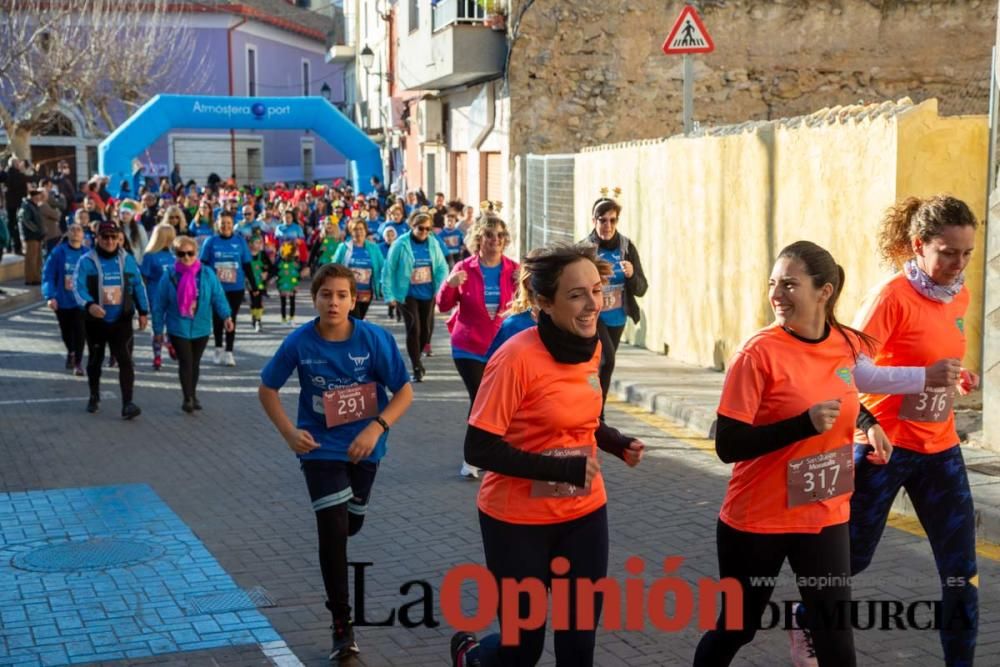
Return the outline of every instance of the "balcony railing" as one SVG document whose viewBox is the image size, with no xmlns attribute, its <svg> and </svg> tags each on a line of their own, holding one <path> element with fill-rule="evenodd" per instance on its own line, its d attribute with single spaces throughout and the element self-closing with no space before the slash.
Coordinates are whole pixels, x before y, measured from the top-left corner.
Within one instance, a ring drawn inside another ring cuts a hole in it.
<svg viewBox="0 0 1000 667">
<path fill-rule="evenodd" d="M 437 31 L 453 24 L 470 24 L 483 23 L 487 15 L 485 7 L 485 3 L 481 4 L 475 0 L 441 0 L 432 6 L 432 31 Z"/>
<path fill-rule="evenodd" d="M 355 30 L 353 13 L 350 8 L 345 8 L 343 0 L 335 0 L 328 8 L 329 16 L 333 21 L 333 25 L 328 37 L 329 46 L 353 46 L 355 42 Z"/>
</svg>

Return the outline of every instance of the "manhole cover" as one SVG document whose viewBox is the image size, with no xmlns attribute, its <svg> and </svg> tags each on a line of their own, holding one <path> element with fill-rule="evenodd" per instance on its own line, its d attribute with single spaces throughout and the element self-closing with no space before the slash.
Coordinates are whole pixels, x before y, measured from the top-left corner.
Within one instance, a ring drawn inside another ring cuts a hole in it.
<svg viewBox="0 0 1000 667">
<path fill-rule="evenodd" d="M 188 615 L 210 614 L 246 610 L 257 608 L 274 607 L 275 603 L 269 594 L 263 587 L 258 586 L 248 590 L 240 589 L 191 597 L 185 602 L 186 610 Z"/>
<path fill-rule="evenodd" d="M 154 559 L 164 554 L 165 550 L 162 546 L 152 543 L 126 539 L 112 538 L 91 538 L 86 540 L 49 544 L 15 555 L 12 559 L 12 563 L 15 567 L 26 570 L 47 572 L 103 569 L 128 566 Z"/>
</svg>

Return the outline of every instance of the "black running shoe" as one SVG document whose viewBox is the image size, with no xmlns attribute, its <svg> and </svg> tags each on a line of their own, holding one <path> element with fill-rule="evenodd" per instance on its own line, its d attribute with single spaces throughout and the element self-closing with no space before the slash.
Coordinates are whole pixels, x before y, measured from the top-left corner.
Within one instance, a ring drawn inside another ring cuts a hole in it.
<svg viewBox="0 0 1000 667">
<path fill-rule="evenodd" d="M 193 397 L 192 400 L 193 407 L 195 411 L 199 411 L 202 410 L 202 406 L 197 397 Z"/>
<path fill-rule="evenodd" d="M 141 414 L 141 409 L 136 404 L 129 402 L 124 405 L 122 409 L 122 419 L 129 420 L 133 419 Z"/>
<path fill-rule="evenodd" d="M 335 620 L 332 627 L 333 645 L 329 657 L 330 662 L 342 660 L 359 654 L 360 650 L 355 640 L 352 621 L 348 620 Z"/>
<path fill-rule="evenodd" d="M 89 414 L 97 413 L 99 410 L 100 399 L 96 396 L 91 396 L 88 401 L 86 409 Z"/>
<path fill-rule="evenodd" d="M 183 402 L 181 408 L 184 412 L 189 413 L 193 413 L 195 409 L 194 406 L 193 400 L 189 398 L 185 398 Z"/>
<path fill-rule="evenodd" d="M 452 667 L 480 667 L 480 662 L 477 651 L 479 644 L 476 635 L 464 632 L 458 632 L 451 638 L 451 649 Z"/>
</svg>

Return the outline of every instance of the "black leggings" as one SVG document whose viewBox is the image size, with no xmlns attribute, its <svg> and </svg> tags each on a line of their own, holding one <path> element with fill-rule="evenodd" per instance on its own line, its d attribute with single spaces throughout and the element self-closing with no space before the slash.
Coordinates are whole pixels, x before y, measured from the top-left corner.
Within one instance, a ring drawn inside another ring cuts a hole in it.
<svg viewBox="0 0 1000 667">
<path fill-rule="evenodd" d="M 233 331 L 224 331 L 224 321 L 213 309 L 213 329 L 215 348 L 223 347 L 223 333 L 225 333 L 225 349 L 229 352 L 233 351 L 235 336 L 235 325 L 239 309 L 243 302 L 244 298 L 244 291 L 235 291 L 225 292 L 226 299 L 230 307 L 231 314 L 231 318 L 234 324 Z"/>
<path fill-rule="evenodd" d="M 587 515 L 567 522 L 542 525 L 513 524 L 495 519 L 480 511 L 479 515 L 487 566 L 499 584 L 503 578 L 515 579 L 536 578 L 549 586 L 552 576 L 550 566 L 553 557 L 562 556 L 570 561 L 569 572 L 562 576 L 570 580 L 584 579 L 595 580 L 607 576 L 609 543 L 606 506 Z M 483 637 L 478 652 L 482 667 L 492 667 L 500 665 L 536 665 L 542 654 L 546 630 L 545 624 L 534 630 L 522 630 L 517 645 L 502 646 L 500 634 Z M 592 667 L 597 631 L 570 629 L 554 631 L 554 647 L 557 666 Z M 576 584 L 570 583 L 570 628 L 576 628 Z M 603 600 L 602 594 L 594 594 L 594 628 L 599 624 Z M 529 611 L 528 596 L 522 595 L 520 599 L 519 617 L 526 619 Z M 498 608 L 498 617 L 502 619 L 502 614 Z"/>
<path fill-rule="evenodd" d="M 433 326 L 434 315 L 433 308 L 434 300 L 419 300 L 408 296 L 401 305 L 403 314 L 406 333 L 406 344 L 408 355 L 414 369 L 422 367 L 421 354 L 425 346 L 430 343 Z"/>
<path fill-rule="evenodd" d="M 774 588 L 773 582 L 751 584 L 751 578 L 777 578 L 786 558 L 797 578 L 811 578 L 817 585 L 806 585 L 800 580 L 798 588 L 805 607 L 804 626 L 810 629 L 820 667 L 853 667 L 856 663 L 849 605 L 851 599 L 850 578 L 850 539 L 847 523 L 826 527 L 819 534 L 797 533 L 764 534 L 738 531 L 720 520 L 717 526 L 717 545 L 720 579 L 730 577 L 739 581 L 743 589 L 743 630 L 725 630 L 725 596 L 716 627 L 703 636 L 697 648 L 694 660 L 694 667 L 713 667 L 729 665 L 741 647 L 753 640 Z"/>
<path fill-rule="evenodd" d="M 296 294 L 294 291 L 289 294 L 281 294 L 280 297 L 281 312 L 282 320 L 286 320 L 286 311 L 290 308 L 290 317 L 295 318 Z"/>
<path fill-rule="evenodd" d="M 603 414 L 603 406 L 610 388 L 612 375 L 614 371 L 616 354 L 625 326 L 608 326 L 599 320 L 598 325 L 598 333 L 602 346 L 602 350 L 599 373 L 602 395 L 602 416 Z"/>
<path fill-rule="evenodd" d="M 60 308 L 56 312 L 58 322 L 62 339 L 68 352 L 73 355 L 76 364 L 82 364 L 85 339 L 84 312 L 77 308 Z"/>
<path fill-rule="evenodd" d="M 191 339 L 170 335 L 170 340 L 175 350 L 178 364 L 178 370 L 180 382 L 184 399 L 186 400 L 195 398 L 200 368 L 200 361 L 208 342 L 208 336 Z"/>
<path fill-rule="evenodd" d="M 459 374 L 466 388 L 470 398 L 470 414 L 471 412 L 471 406 L 474 402 L 480 385 L 482 380 L 486 364 L 477 360 L 460 358 L 453 358 L 454 363 Z"/>
<path fill-rule="evenodd" d="M 87 374 L 90 393 L 91 397 L 100 397 L 100 381 L 106 345 L 117 362 L 119 371 L 119 383 L 123 405 L 132 402 L 134 383 L 134 367 L 131 354 L 133 336 L 132 317 L 123 315 L 113 323 L 107 323 L 103 320 L 87 317 L 85 321 L 85 332 L 88 350 Z"/>
<path fill-rule="evenodd" d="M 363 302 L 357 300 L 355 306 L 352 310 L 350 314 L 357 319 L 364 319 L 371 304 L 371 301 Z"/>
</svg>

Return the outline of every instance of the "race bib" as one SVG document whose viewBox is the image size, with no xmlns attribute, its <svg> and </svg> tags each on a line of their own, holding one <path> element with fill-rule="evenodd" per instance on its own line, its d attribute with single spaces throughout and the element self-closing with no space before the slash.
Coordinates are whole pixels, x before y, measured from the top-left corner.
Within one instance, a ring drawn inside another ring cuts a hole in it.
<svg viewBox="0 0 1000 667">
<path fill-rule="evenodd" d="M 327 428 L 332 428 L 364 419 L 374 418 L 377 414 L 377 399 L 376 386 L 374 382 L 364 384 L 348 386 L 324 392 L 322 398 L 323 411 L 325 415 Z"/>
<path fill-rule="evenodd" d="M 849 444 L 831 451 L 791 461 L 787 463 L 787 481 L 788 507 L 793 508 L 807 503 L 827 500 L 854 490 L 854 469 L 853 446 Z"/>
<path fill-rule="evenodd" d="M 64 289 L 69 292 L 73 291 L 74 287 L 74 280 L 73 275 L 69 274 L 64 275 Z"/>
<path fill-rule="evenodd" d="M 367 303 L 371 301 L 373 296 L 372 291 L 368 290 L 359 290 L 357 293 L 357 302 L 362 303 Z"/>
<path fill-rule="evenodd" d="M 220 282 L 229 284 L 237 282 L 237 276 L 238 264 L 234 262 L 217 262 L 215 266 L 216 272 Z"/>
<path fill-rule="evenodd" d="M 608 311 L 622 308 L 623 304 L 623 295 L 624 287 L 620 285 L 609 285 L 603 287 L 603 310 Z"/>
<path fill-rule="evenodd" d="M 102 290 L 101 299 L 101 305 L 118 306 L 122 304 L 122 286 L 104 286 Z"/>
<path fill-rule="evenodd" d="M 897 417 L 902 420 L 935 423 L 947 421 L 951 413 L 955 395 L 954 388 L 939 387 L 941 388 L 929 388 L 918 394 L 912 394 L 904 395 Z"/>
<path fill-rule="evenodd" d="M 591 485 L 579 487 L 569 483 L 533 480 L 530 493 L 531 497 L 572 497 L 585 496 L 591 494 Z M 590 456 L 592 448 L 588 446 L 567 448 L 556 448 L 545 451 L 542 455 L 560 457 L 583 456 Z"/>
<path fill-rule="evenodd" d="M 432 278 L 431 267 L 427 266 L 415 267 L 411 274 L 411 284 L 416 285 L 431 283 Z"/>
<path fill-rule="evenodd" d="M 458 248 L 460 240 L 458 236 L 446 236 L 445 239 L 445 246 L 452 248 Z"/>
<path fill-rule="evenodd" d="M 351 270 L 354 275 L 356 284 L 360 284 L 367 285 L 371 283 L 372 268 L 352 268 Z"/>
</svg>

